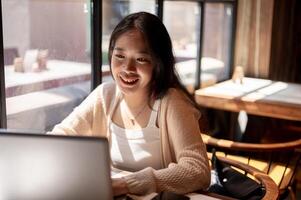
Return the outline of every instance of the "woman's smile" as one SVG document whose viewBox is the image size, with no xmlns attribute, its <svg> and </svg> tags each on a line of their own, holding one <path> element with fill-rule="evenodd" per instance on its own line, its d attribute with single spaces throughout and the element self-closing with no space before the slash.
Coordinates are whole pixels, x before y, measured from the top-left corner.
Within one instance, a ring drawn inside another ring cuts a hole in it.
<svg viewBox="0 0 301 200">
<path fill-rule="evenodd" d="M 119 77 L 123 84 L 130 86 L 132 86 L 136 84 L 139 80 L 139 76 L 137 75 L 128 75 L 125 73 L 122 74 L 121 72 L 119 75 Z"/>
</svg>

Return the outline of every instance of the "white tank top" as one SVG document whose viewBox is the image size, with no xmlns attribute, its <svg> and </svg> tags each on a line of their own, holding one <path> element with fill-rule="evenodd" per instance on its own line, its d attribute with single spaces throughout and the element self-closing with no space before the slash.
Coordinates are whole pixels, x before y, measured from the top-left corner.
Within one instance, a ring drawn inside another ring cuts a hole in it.
<svg viewBox="0 0 301 200">
<path fill-rule="evenodd" d="M 156 121 L 160 100 L 156 100 L 153 107 L 148 125 L 140 130 L 130 130 L 122 128 L 116 124 L 110 119 L 110 123 L 109 125 L 111 133 L 111 160 L 114 167 L 129 171 L 137 171 L 143 169 L 147 167 L 151 167 L 155 169 L 160 169 L 161 167 L 160 138 L 159 129 L 156 125 Z"/>
</svg>

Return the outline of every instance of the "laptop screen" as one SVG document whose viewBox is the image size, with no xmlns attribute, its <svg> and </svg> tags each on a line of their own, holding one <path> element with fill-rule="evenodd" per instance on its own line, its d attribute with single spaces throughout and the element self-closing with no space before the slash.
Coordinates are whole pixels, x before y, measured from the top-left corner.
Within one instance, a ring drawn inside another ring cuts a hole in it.
<svg viewBox="0 0 301 200">
<path fill-rule="evenodd" d="M 108 141 L 104 138 L 86 137 L 64 136 L 10 132 L 10 131 L 0 130 L 0 199 L 69 199 L 112 199 L 112 193 L 110 173 L 110 163 Z"/>
</svg>

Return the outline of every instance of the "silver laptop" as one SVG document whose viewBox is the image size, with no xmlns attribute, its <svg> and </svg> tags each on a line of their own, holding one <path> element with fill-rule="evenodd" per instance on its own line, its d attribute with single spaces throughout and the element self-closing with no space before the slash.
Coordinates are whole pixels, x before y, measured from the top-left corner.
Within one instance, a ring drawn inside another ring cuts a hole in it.
<svg viewBox="0 0 301 200">
<path fill-rule="evenodd" d="M 0 129 L 0 200 L 20 200 L 47 200 L 92 199 L 104 199 L 102 200 L 112 199 L 112 192 L 110 170 L 110 163 L 108 141 L 104 138 L 79 137 L 47 135 L 43 134 L 21 133 L 12 132 L 7 130 Z"/>
</svg>

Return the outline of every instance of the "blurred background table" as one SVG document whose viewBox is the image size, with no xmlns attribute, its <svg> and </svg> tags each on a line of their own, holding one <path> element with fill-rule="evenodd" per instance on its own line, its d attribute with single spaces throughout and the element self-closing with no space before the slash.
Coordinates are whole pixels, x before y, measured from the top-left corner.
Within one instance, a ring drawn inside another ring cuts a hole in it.
<svg viewBox="0 0 301 200">
<path fill-rule="evenodd" d="M 242 84 L 233 82 L 231 79 L 206 88 L 200 89 L 195 91 L 195 98 L 198 104 L 205 107 L 229 111 L 238 112 L 243 110 L 250 114 L 289 120 L 301 121 L 301 85 L 297 84 L 282 82 L 277 82 L 265 79 L 249 78 L 245 77 Z"/>
</svg>

